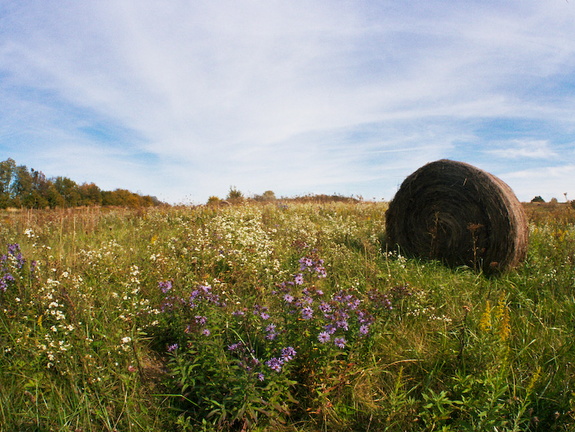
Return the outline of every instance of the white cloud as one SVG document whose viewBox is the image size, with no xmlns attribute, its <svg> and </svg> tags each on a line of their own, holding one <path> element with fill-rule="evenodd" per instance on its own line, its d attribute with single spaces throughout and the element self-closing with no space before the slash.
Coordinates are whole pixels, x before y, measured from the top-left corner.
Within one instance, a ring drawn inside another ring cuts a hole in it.
<svg viewBox="0 0 575 432">
<path fill-rule="evenodd" d="M 553 122 L 565 133 L 573 132 L 573 94 L 559 91 L 559 80 L 575 68 L 575 22 L 573 5 L 557 2 L 462 3 L 420 2 L 405 4 L 394 2 L 297 1 L 244 2 L 230 1 L 161 3 L 143 0 L 136 2 L 24 2 L 12 8 L 9 30 L 0 34 L 0 70 L 8 84 L 0 89 L 22 112 L 0 113 L 0 137 L 6 137 L 5 151 L 15 149 L 9 138 L 16 131 L 38 143 L 32 159 L 48 164 L 52 170 L 94 175 L 93 182 L 131 188 L 177 201 L 189 196 L 199 202 L 214 194 L 225 194 L 231 184 L 257 193 L 270 188 L 278 193 L 335 192 L 355 186 L 366 196 L 390 196 L 401 178 L 429 160 L 449 156 L 463 138 L 475 135 L 473 119 L 494 118 L 533 118 Z M 506 141 L 508 148 L 486 149 L 493 158 L 508 159 L 557 157 L 556 143 L 550 138 L 524 136 Z M 114 147 L 80 130 L 92 121 L 121 130 Z"/>
<path fill-rule="evenodd" d="M 558 155 L 554 149 L 553 150 L 548 140 L 514 140 L 516 139 L 505 142 L 500 142 L 496 144 L 499 148 L 488 150 L 486 150 L 486 153 L 505 159 L 531 158 L 532 159 L 542 159 L 546 160 L 551 159 L 556 159 Z"/>
<path fill-rule="evenodd" d="M 575 192 L 573 180 L 575 177 L 575 164 L 570 163 L 560 166 L 542 166 L 535 169 L 522 170 L 508 173 L 501 177 L 512 185 L 516 194 L 521 201 L 529 201 L 536 196 L 542 196 L 547 202 L 552 198 L 556 198 L 561 201 L 564 200 L 564 193 L 568 193 L 568 199 L 574 199 Z"/>
</svg>

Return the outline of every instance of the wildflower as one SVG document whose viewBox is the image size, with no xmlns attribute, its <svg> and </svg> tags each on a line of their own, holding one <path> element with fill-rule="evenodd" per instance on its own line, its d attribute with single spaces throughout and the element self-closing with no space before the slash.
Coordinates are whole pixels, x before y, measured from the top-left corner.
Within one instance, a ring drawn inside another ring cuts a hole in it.
<svg viewBox="0 0 575 432">
<path fill-rule="evenodd" d="M 203 329 L 202 334 L 205 336 L 209 336 L 211 333 L 209 329 Z"/>
<path fill-rule="evenodd" d="M 485 310 L 482 315 L 479 322 L 479 328 L 484 332 L 489 332 L 492 328 L 491 316 L 492 312 L 491 302 L 487 299 L 485 307 Z"/>
<path fill-rule="evenodd" d="M 242 343 L 240 342 L 236 343 L 233 344 L 229 345 L 228 346 L 228 350 L 233 352 L 240 348 L 242 345 Z"/>
<path fill-rule="evenodd" d="M 164 294 L 168 292 L 168 291 L 172 289 L 172 282 L 170 281 L 160 281 L 158 284 L 159 287 Z"/>
<path fill-rule="evenodd" d="M 127 337 L 123 337 L 121 341 L 122 343 L 123 344 L 127 344 L 131 342 L 132 340 L 132 338 L 128 336 Z"/>
<path fill-rule="evenodd" d="M 361 325 L 359 329 L 360 334 L 365 335 L 367 335 L 369 331 L 369 326 L 365 324 L 363 325 Z"/>
<path fill-rule="evenodd" d="M 288 303 L 292 303 L 294 301 L 294 297 L 292 295 L 288 294 L 287 293 L 284 297 L 284 301 L 286 301 Z"/>
<path fill-rule="evenodd" d="M 274 371 L 278 373 L 281 372 L 282 367 L 284 362 L 280 359 L 276 358 L 271 358 L 271 359 L 265 362 L 266 366 L 267 366 Z"/>
<path fill-rule="evenodd" d="M 324 331 L 325 332 L 321 332 L 318 336 L 318 340 L 322 343 L 325 343 L 329 341 L 331 337 L 331 336 L 328 332 Z"/>
<path fill-rule="evenodd" d="M 195 321 L 196 323 L 201 325 L 205 325 L 207 321 L 207 318 L 204 316 L 195 316 Z"/>
<path fill-rule="evenodd" d="M 287 362 L 293 359 L 297 353 L 295 349 L 293 347 L 289 346 L 290 347 L 283 348 L 282 351 L 282 360 L 285 362 Z"/>
<path fill-rule="evenodd" d="M 319 307 L 322 312 L 324 313 L 328 313 L 332 311 L 332 309 L 330 305 L 328 303 L 322 302 Z"/>
<path fill-rule="evenodd" d="M 329 324 L 324 327 L 326 332 L 331 335 L 332 334 L 334 334 L 337 330 L 337 326 L 333 324 Z"/>
<path fill-rule="evenodd" d="M 334 339 L 334 344 L 338 347 L 342 349 L 345 348 L 346 342 L 345 338 L 341 337 L 338 337 Z"/>
<path fill-rule="evenodd" d="M 313 265 L 313 261 L 310 258 L 304 257 L 299 260 L 300 264 L 300 270 L 305 270 L 305 269 L 310 267 Z"/>
<path fill-rule="evenodd" d="M 167 347 L 167 351 L 169 352 L 173 352 L 180 346 L 177 343 L 175 344 L 170 345 Z"/>
<path fill-rule="evenodd" d="M 276 326 L 275 324 L 271 324 L 266 327 L 267 336 L 266 334 L 265 338 L 268 340 L 273 340 L 277 337 L 277 333 L 275 332 Z"/>
<path fill-rule="evenodd" d="M 264 381 L 265 379 L 265 377 L 263 373 L 258 373 L 257 375 L 257 379 L 260 381 Z"/>
<path fill-rule="evenodd" d="M 310 307 L 303 307 L 301 311 L 302 317 L 304 320 L 308 320 L 312 318 L 313 314 L 313 309 Z"/>
<path fill-rule="evenodd" d="M 271 317 L 270 316 L 268 313 L 264 312 L 263 311 L 260 315 L 260 316 L 263 320 L 267 320 Z"/>
<path fill-rule="evenodd" d="M 303 278 L 303 274 L 300 273 L 296 275 L 295 274 L 294 281 L 296 285 L 302 285 L 304 282 Z"/>
</svg>

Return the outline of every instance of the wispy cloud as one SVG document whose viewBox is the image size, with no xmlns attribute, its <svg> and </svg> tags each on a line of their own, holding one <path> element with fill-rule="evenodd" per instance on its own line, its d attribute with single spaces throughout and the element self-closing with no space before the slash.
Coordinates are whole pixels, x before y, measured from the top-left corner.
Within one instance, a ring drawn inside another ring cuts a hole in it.
<svg viewBox="0 0 575 432">
<path fill-rule="evenodd" d="M 531 158 L 543 160 L 554 159 L 559 155 L 552 149 L 551 144 L 548 140 L 509 140 L 511 141 L 496 143 L 498 148 L 485 151 L 489 154 L 500 158 L 507 159 Z"/>
<path fill-rule="evenodd" d="M 131 188 L 172 200 L 204 201 L 209 195 L 225 195 L 230 185 L 257 193 L 272 188 L 279 194 L 337 192 L 390 198 L 403 177 L 424 163 L 437 158 L 465 156 L 468 162 L 481 163 L 483 154 L 512 164 L 557 155 L 557 147 L 574 129 L 575 88 L 569 78 L 575 67 L 575 6 L 558 2 L 463 2 L 446 4 L 434 1 L 400 4 L 396 2 L 298 1 L 243 2 L 231 1 L 195 2 L 115 2 L 31 1 L 16 2 L 0 12 L 0 94 L 11 108 L 0 108 L 0 146 L 6 154 L 41 168 L 83 179 L 90 175 L 97 184 Z M 503 139 L 477 127 L 484 119 L 507 119 L 510 134 L 516 121 L 533 119 L 551 124 L 549 137 L 529 133 Z M 461 147 L 472 141 L 474 150 L 463 155 Z"/>
</svg>

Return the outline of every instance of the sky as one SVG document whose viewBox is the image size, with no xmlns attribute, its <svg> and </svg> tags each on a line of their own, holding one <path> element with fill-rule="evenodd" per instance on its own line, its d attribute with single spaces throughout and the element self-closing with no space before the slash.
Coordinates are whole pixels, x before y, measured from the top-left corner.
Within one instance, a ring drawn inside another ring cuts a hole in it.
<svg viewBox="0 0 575 432">
<path fill-rule="evenodd" d="M 280 198 L 311 194 L 336 194 L 389 201 L 406 177 L 422 165 L 443 158 L 467 162 L 497 176 L 508 183 L 522 202 L 537 197 L 575 200 L 575 2 L 563 0 L 416 0 L 405 2 L 394 0 L 97 0 L 0 0 L 0 160 L 11 158 L 50 177 L 64 176 L 80 183 L 94 183 L 104 190 L 126 189 L 174 204 L 203 204 L 211 196 L 225 198 L 231 187 L 249 196 L 271 190 Z"/>
</svg>

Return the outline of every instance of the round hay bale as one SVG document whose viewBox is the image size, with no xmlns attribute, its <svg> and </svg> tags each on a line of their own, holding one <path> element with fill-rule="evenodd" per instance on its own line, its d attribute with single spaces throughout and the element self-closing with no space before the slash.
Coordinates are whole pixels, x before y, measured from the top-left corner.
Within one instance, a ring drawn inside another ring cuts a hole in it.
<svg viewBox="0 0 575 432">
<path fill-rule="evenodd" d="M 386 242 L 388 248 L 399 247 L 401 253 L 408 256 L 439 260 L 450 266 L 467 266 L 489 273 L 503 272 L 516 266 L 523 260 L 527 252 L 528 230 L 525 214 L 522 207 L 510 187 L 497 177 L 468 164 L 444 159 L 430 163 L 420 168 L 405 179 L 389 206 L 386 215 Z"/>
</svg>

